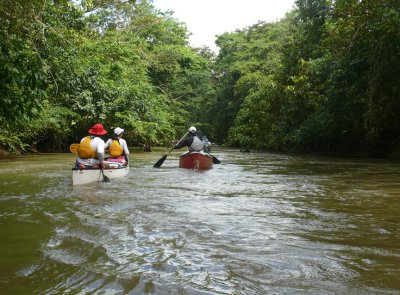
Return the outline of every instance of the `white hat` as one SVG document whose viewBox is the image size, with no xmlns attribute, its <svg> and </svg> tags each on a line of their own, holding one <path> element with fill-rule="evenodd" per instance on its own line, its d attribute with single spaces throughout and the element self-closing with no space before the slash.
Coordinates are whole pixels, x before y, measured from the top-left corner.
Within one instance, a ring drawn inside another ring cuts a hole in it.
<svg viewBox="0 0 400 295">
<path fill-rule="evenodd" d="M 119 127 L 118 127 L 114 129 L 114 134 L 116 135 L 120 135 L 123 131 L 124 133 L 124 129 L 123 129 Z"/>
<path fill-rule="evenodd" d="M 192 133 L 196 133 L 197 131 L 195 127 L 193 126 L 191 126 L 188 131 Z"/>
</svg>

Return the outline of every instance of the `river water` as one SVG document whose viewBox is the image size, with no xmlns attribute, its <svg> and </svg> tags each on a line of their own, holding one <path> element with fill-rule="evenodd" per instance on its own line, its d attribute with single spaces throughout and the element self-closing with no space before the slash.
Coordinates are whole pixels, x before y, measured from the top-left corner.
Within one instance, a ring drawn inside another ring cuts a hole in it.
<svg viewBox="0 0 400 295">
<path fill-rule="evenodd" d="M 233 150 L 217 150 L 214 155 L 223 163 L 208 171 L 198 172 L 177 168 L 177 153 L 171 153 L 160 169 L 151 167 L 162 155 L 162 151 L 150 153 L 132 153 L 131 168 L 127 177 L 106 183 L 97 183 L 73 187 L 71 168 L 75 157 L 71 154 L 34 155 L 0 160 L 0 294 L 400 294 L 400 162 L 385 160 L 299 156 L 264 153 L 243 153 Z"/>
</svg>

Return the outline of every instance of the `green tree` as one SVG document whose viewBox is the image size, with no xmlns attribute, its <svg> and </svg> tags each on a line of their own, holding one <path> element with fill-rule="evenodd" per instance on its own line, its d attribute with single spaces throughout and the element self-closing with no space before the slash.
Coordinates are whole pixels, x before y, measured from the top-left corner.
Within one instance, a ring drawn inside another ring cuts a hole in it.
<svg viewBox="0 0 400 295">
<path fill-rule="evenodd" d="M 1 48 L 0 63 L 0 125 L 2 131 L 0 135 L 0 146 L 10 150 L 23 149 L 29 146 L 34 140 L 35 135 L 31 135 L 28 127 L 34 124 L 44 113 L 49 105 L 49 100 L 57 91 L 58 85 L 56 81 L 55 73 L 50 61 L 53 52 L 52 40 L 70 38 L 68 32 L 81 26 L 81 13 L 74 5 L 64 1 L 54 3 L 50 1 L 11 1 L 3 0 L 0 4 L 0 44 Z M 60 17 L 66 15 L 70 17 Z"/>
</svg>

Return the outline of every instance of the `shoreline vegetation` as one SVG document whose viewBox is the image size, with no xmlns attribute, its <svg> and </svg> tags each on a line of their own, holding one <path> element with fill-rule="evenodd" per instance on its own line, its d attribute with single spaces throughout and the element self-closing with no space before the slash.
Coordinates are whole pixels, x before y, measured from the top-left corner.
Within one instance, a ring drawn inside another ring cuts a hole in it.
<svg viewBox="0 0 400 295">
<path fill-rule="evenodd" d="M 343 153 L 321 152 L 285 152 L 273 151 L 254 149 L 243 149 L 236 147 L 229 147 L 226 149 L 235 149 L 243 153 L 274 153 L 290 155 L 301 155 L 320 156 L 335 157 L 352 158 L 375 159 L 387 159 L 400 160 L 400 146 L 396 151 L 389 154 L 372 154 L 367 152 L 363 153 Z M 0 148 L 0 159 L 9 159 L 20 156 L 33 155 L 41 155 L 61 153 L 71 153 L 66 150 L 50 151 L 41 151 L 41 152 L 34 150 L 28 151 L 30 152 L 24 151 L 10 152 L 6 150 Z M 142 147 L 128 147 L 132 151 L 138 152 L 139 151 L 143 153 L 161 153 L 168 151 L 168 147 L 153 147 L 150 151 L 145 149 Z"/>
<path fill-rule="evenodd" d="M 400 158 L 400 82 L 400 41 L 398 30 L 400 26 L 400 8 L 398 0 L 357 1 L 295 0 L 295 7 L 277 22 L 259 22 L 251 26 L 217 36 L 218 54 L 206 47 L 194 48 L 189 45 L 189 32 L 185 24 L 174 18 L 173 12 L 156 10 L 151 0 L 110 1 L 85 1 L 15 0 L 0 3 L 0 156 L 49 151 L 67 151 L 70 143 L 79 141 L 94 123 L 102 123 L 109 132 L 118 125 L 126 130 L 124 137 L 133 146 L 145 147 L 148 151 L 157 146 L 169 146 L 192 125 L 201 130 L 211 142 L 217 142 L 226 147 L 237 147 L 244 151 L 260 150 L 285 153 L 297 153 L 394 158 Z"/>
</svg>

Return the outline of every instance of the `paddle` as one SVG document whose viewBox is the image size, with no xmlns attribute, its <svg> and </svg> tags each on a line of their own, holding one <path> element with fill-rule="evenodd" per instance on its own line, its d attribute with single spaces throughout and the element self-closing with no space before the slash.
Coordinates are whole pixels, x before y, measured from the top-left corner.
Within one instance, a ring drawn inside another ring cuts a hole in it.
<svg viewBox="0 0 400 295">
<path fill-rule="evenodd" d="M 103 177 L 103 181 L 101 182 L 110 182 L 110 179 L 105 175 L 102 167 L 100 167 L 100 170 Z"/>
<path fill-rule="evenodd" d="M 215 156 L 211 155 L 213 159 L 213 164 L 221 164 L 221 161 L 216 158 Z"/>
<path fill-rule="evenodd" d="M 161 166 L 164 162 L 167 157 L 172 151 L 174 149 L 175 145 L 174 145 L 168 153 L 169 154 L 165 155 L 156 162 L 153 166 L 153 167 L 157 168 L 161 167 Z M 186 132 L 184 136 L 176 143 L 176 145 L 180 143 L 186 136 L 189 132 Z"/>
</svg>

